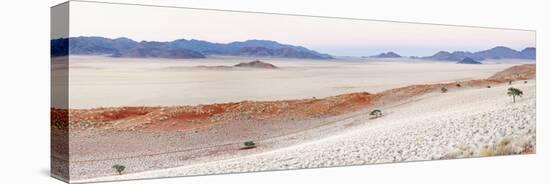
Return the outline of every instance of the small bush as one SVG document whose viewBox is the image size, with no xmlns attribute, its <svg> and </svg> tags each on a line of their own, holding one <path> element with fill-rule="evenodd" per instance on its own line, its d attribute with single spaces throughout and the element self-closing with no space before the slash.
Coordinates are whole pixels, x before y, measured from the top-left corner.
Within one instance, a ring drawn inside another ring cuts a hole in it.
<svg viewBox="0 0 550 184">
<path fill-rule="evenodd" d="M 374 118 L 378 118 L 378 117 L 382 116 L 382 111 L 378 109 L 374 109 L 376 110 L 371 111 L 369 115 L 374 116 Z"/>
<path fill-rule="evenodd" d="M 491 88 L 490 84 L 489 86 L 488 84 L 487 88 Z"/>
<path fill-rule="evenodd" d="M 461 87 L 461 84 L 457 83 L 456 86 L 457 87 Z"/>
<path fill-rule="evenodd" d="M 115 165 L 113 165 L 112 168 L 115 169 L 118 174 L 121 175 L 124 170 L 125 170 L 125 166 L 117 164 Z"/>
<path fill-rule="evenodd" d="M 528 82 L 529 81 L 524 81 L 524 84 L 527 84 Z"/>
<path fill-rule="evenodd" d="M 243 143 L 244 147 L 241 149 L 249 149 L 254 148 L 256 147 L 256 143 L 252 141 L 247 141 Z"/>
<path fill-rule="evenodd" d="M 443 87 L 442 86 L 441 91 L 443 93 L 445 93 L 449 90 L 447 88 Z"/>
</svg>

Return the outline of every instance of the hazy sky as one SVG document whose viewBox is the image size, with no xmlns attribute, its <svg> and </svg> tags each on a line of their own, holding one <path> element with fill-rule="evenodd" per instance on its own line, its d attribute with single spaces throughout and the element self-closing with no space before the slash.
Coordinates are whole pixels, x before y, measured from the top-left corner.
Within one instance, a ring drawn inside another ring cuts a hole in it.
<svg viewBox="0 0 550 184">
<path fill-rule="evenodd" d="M 71 4 L 71 22 L 70 32 L 71 36 L 101 36 L 111 38 L 126 37 L 139 41 L 170 41 L 181 38 L 188 39 L 196 39 L 223 43 L 253 39 L 260 39 L 271 40 L 283 43 L 303 46 L 321 52 L 339 56 L 368 56 L 388 51 L 393 51 L 406 56 L 414 55 L 419 56 L 431 55 L 441 50 L 453 51 L 457 50 L 466 51 L 475 51 L 487 49 L 496 46 L 506 46 L 517 50 L 535 46 L 535 32 L 529 31 L 479 28 L 403 23 L 310 17 L 264 14 L 257 14 L 233 12 L 139 6 L 118 5 L 99 3 L 73 2 Z"/>
</svg>

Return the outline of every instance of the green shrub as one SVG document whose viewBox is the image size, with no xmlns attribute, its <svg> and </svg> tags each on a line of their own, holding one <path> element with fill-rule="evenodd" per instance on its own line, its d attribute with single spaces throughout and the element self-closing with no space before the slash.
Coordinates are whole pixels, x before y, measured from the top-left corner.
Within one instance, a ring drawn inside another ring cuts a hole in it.
<svg viewBox="0 0 550 184">
<path fill-rule="evenodd" d="M 378 117 L 382 116 L 382 111 L 378 109 L 376 109 L 370 112 L 371 117 L 372 116 L 374 116 L 374 118 L 378 118 Z"/>
<path fill-rule="evenodd" d="M 243 143 L 244 147 L 241 149 L 249 149 L 254 148 L 256 147 L 256 143 L 252 141 L 247 141 Z"/>
<path fill-rule="evenodd" d="M 113 165 L 112 168 L 115 169 L 118 174 L 121 175 L 124 170 L 125 170 L 125 166 L 117 164 L 115 165 Z"/>
</svg>

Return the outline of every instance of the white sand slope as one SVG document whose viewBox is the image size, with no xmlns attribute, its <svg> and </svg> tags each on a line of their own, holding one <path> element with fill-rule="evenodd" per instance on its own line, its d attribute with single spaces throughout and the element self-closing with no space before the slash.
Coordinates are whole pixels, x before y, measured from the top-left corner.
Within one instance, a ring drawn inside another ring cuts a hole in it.
<svg viewBox="0 0 550 184">
<path fill-rule="evenodd" d="M 371 120 L 367 114 L 354 117 L 358 121 L 363 123 L 354 128 L 334 134 L 321 134 L 317 140 L 309 140 L 286 147 L 265 152 L 217 161 L 167 169 L 85 180 L 81 182 L 161 177 L 226 173 L 321 167 L 364 164 L 441 159 L 467 157 L 488 156 L 498 154 L 518 154 L 528 145 L 535 146 L 535 80 L 527 83 L 519 82 L 511 86 L 524 90 L 524 96 L 517 99 L 517 103 L 512 103 L 512 98 L 505 94 L 509 85 L 505 84 L 488 88 L 465 89 L 443 93 L 435 92 L 415 98 L 405 103 L 380 108 L 384 113 L 383 117 Z"/>
</svg>

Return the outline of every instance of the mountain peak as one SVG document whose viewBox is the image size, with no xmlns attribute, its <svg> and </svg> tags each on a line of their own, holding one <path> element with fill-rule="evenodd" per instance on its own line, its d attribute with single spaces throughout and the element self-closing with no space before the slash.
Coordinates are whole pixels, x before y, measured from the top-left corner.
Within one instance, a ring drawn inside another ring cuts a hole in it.
<svg viewBox="0 0 550 184">
<path fill-rule="evenodd" d="M 507 47 L 501 46 L 497 46 L 491 49 L 489 49 L 489 51 L 493 50 L 492 51 L 509 52 L 514 52 L 512 51 L 518 52 L 515 50 Z"/>
<path fill-rule="evenodd" d="M 473 59 L 469 57 L 465 57 L 465 58 L 458 62 L 456 63 L 459 64 L 482 64 L 482 63 Z"/>
<path fill-rule="evenodd" d="M 246 40 L 242 42 L 249 43 L 270 43 L 279 44 L 278 42 L 270 40 L 254 39 L 248 39 L 250 40 Z"/>
<path fill-rule="evenodd" d="M 534 50 L 537 48 L 533 47 L 527 47 L 525 48 L 521 51 L 526 50 Z"/>
<path fill-rule="evenodd" d="M 450 52 L 446 51 L 440 51 L 438 52 L 434 55 L 443 54 L 452 54 Z"/>
<path fill-rule="evenodd" d="M 126 37 L 120 37 L 113 39 L 116 41 L 130 41 L 135 42 L 135 41 Z"/>
<path fill-rule="evenodd" d="M 378 54 L 379 55 L 371 56 L 374 58 L 399 58 L 403 57 L 399 55 L 394 52 L 390 51 L 390 52 Z"/>
<path fill-rule="evenodd" d="M 520 55 L 522 58 L 531 59 L 536 59 L 536 48 L 532 47 L 528 47 L 526 48 L 521 51 L 520 50 Z"/>
</svg>

